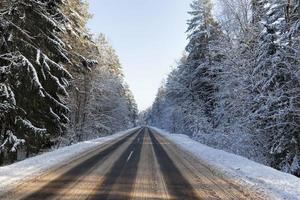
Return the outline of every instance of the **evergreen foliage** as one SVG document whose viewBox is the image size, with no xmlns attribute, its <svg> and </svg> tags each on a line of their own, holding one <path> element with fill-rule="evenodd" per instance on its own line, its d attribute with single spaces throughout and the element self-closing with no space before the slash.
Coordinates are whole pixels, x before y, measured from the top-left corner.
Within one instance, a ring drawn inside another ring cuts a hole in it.
<svg viewBox="0 0 300 200">
<path fill-rule="evenodd" d="M 87 138 L 92 138 L 89 134 L 95 137 L 103 134 L 89 129 L 85 131 L 85 136 L 81 137 L 83 128 L 87 122 L 88 105 L 90 100 L 98 91 L 93 89 L 107 87 L 106 91 L 111 94 L 118 93 L 114 96 L 101 96 L 97 101 L 98 105 L 104 108 L 111 102 L 112 97 L 116 103 L 112 107 L 123 105 L 122 109 L 127 111 L 128 117 L 121 122 L 127 125 L 115 127 L 115 124 L 106 124 L 111 131 L 105 134 L 110 134 L 114 131 L 134 125 L 136 114 L 136 106 L 129 90 L 125 85 L 121 76 L 121 69 L 115 54 L 105 59 L 114 60 L 100 72 L 96 70 L 97 66 L 102 66 L 100 57 L 108 51 L 97 47 L 86 27 L 86 23 L 90 16 L 87 10 L 88 5 L 85 1 L 77 0 L 12 0 L 10 1 L 1 1 L 0 20 L 0 143 L 0 164 L 13 162 L 18 159 L 24 159 L 20 155 L 30 156 L 43 150 L 80 141 Z M 105 80 L 95 79 L 96 76 L 106 76 Z M 113 74 L 110 70 L 119 70 L 115 74 L 107 77 L 107 74 Z M 108 117 L 115 118 L 108 113 Z M 112 47 L 108 50 L 113 52 Z"/>
<path fill-rule="evenodd" d="M 188 20 L 188 44 L 186 48 L 187 55 L 183 57 L 174 71 L 170 73 L 166 83 L 162 86 L 152 107 L 142 116 L 147 123 L 174 132 L 187 134 L 200 141 L 209 145 L 242 155 L 286 172 L 300 176 L 299 103 L 299 69 L 299 22 L 300 16 L 298 0 L 248 0 L 244 1 L 228 0 L 219 0 L 221 16 L 215 17 L 211 14 L 212 6 L 210 0 L 194 0 L 191 6 L 192 19 Z"/>
</svg>

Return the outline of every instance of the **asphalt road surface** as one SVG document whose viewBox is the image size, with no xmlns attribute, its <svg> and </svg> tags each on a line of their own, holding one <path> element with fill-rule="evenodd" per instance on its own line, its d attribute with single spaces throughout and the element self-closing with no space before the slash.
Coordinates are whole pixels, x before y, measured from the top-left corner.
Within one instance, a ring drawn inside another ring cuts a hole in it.
<svg viewBox="0 0 300 200">
<path fill-rule="evenodd" d="M 72 160 L 66 165 L 58 167 L 42 175 L 17 186 L 16 188 L 2 196 L 0 199 L 23 200 L 52 200 L 56 199 L 69 200 L 83 199 L 98 200 L 125 200 L 130 199 L 141 200 L 145 199 L 150 200 L 170 199 L 171 200 L 195 200 L 236 199 L 238 200 L 249 199 L 257 200 L 262 199 L 256 192 L 238 184 L 210 167 L 192 155 L 182 150 L 154 130 L 146 127 L 128 133 L 116 141 L 106 143 L 100 147 L 90 150 L 84 154 L 77 157 Z"/>
</svg>

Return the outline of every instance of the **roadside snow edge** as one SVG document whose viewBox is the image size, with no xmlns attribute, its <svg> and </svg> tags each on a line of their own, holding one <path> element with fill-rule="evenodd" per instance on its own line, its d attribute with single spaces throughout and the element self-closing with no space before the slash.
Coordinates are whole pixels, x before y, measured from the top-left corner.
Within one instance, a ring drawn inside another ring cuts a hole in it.
<svg viewBox="0 0 300 200">
<path fill-rule="evenodd" d="M 109 136 L 103 137 L 98 138 L 93 140 L 81 142 L 73 145 L 64 147 L 26 159 L 22 161 L 6 166 L 0 167 L 0 194 L 5 192 L 12 188 L 15 186 L 15 185 L 27 180 L 26 179 L 35 177 L 58 165 L 62 165 L 71 159 L 95 147 L 120 137 L 134 130 L 138 130 L 138 127 L 131 129 L 114 134 Z"/>
<path fill-rule="evenodd" d="M 230 153 L 220 150 L 209 147 L 189 138 L 188 136 L 180 134 L 171 134 L 163 130 L 154 127 L 150 127 L 155 130 L 176 144 L 183 149 L 191 153 L 196 156 L 201 160 L 207 162 L 207 164 L 212 166 L 224 173 L 226 175 L 232 178 L 241 184 L 246 184 L 255 188 L 261 189 L 272 199 L 300 200 L 300 179 L 290 174 L 285 173 L 264 165 L 255 162 L 241 156 Z"/>
</svg>

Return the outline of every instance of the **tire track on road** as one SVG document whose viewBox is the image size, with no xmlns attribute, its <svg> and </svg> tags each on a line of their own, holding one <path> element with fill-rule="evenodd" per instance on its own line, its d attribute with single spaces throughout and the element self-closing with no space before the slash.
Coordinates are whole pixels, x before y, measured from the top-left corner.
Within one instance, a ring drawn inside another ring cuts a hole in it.
<svg viewBox="0 0 300 200">
<path fill-rule="evenodd" d="M 167 153 L 176 166 L 185 178 L 190 184 L 194 189 L 194 191 L 198 197 L 198 199 L 225 200 L 259 200 L 266 199 L 250 187 L 246 187 L 243 185 L 228 177 L 220 171 L 219 171 L 212 166 L 210 166 L 187 151 L 182 150 L 177 144 L 171 142 L 158 132 L 154 130 L 151 130 L 154 136 L 159 142 Z"/>
<path fill-rule="evenodd" d="M 85 175 L 89 173 L 97 166 L 106 161 L 107 158 L 117 149 L 123 144 L 140 131 L 140 130 L 133 132 L 124 138 L 111 145 L 97 153 L 83 162 L 77 165 L 69 170 L 65 173 L 61 175 L 57 178 L 41 188 L 37 191 L 21 199 L 24 200 L 41 200 L 41 199 L 45 200 L 54 198 L 59 192 L 61 190 L 62 190 L 75 182 Z M 94 151 L 98 151 L 100 150 L 96 150 Z"/>
<path fill-rule="evenodd" d="M 87 199 L 94 200 L 123 200 L 130 199 L 136 178 L 139 160 L 140 160 L 140 156 L 143 143 L 144 134 L 145 134 L 144 129 L 143 129 L 128 148 L 124 152 L 120 157 L 113 165 L 109 172 L 105 176 L 104 180 L 96 193 Z"/>
<path fill-rule="evenodd" d="M 148 127 L 145 131 L 145 138 L 144 136 L 143 146 L 141 150 L 141 156 L 138 168 L 137 175 L 134 188 L 134 191 L 131 196 L 131 200 L 170 200 L 168 193 L 167 188 L 163 179 L 163 176 L 160 171 L 158 162 L 156 158 L 150 136 L 149 135 L 149 131 Z"/>
<path fill-rule="evenodd" d="M 172 200 L 195 200 L 199 199 L 194 190 L 192 185 L 187 181 L 180 171 L 173 162 L 172 160 L 155 137 L 149 128 L 149 131 L 150 137 L 152 141 L 155 154 L 159 163 L 160 169 L 163 175 L 164 179 L 165 180 L 167 189 Z"/>
</svg>

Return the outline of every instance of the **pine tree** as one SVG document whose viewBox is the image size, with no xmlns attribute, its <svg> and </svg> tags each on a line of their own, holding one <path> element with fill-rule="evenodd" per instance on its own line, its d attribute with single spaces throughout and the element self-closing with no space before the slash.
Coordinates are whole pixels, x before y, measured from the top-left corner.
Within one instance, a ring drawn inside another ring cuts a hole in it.
<svg viewBox="0 0 300 200">
<path fill-rule="evenodd" d="M 189 41 L 186 50 L 189 54 L 188 59 L 193 60 L 209 60 L 210 52 L 210 43 L 214 40 L 220 35 L 220 31 L 218 23 L 214 19 L 212 15 L 212 4 L 210 0 L 194 0 L 191 5 L 192 11 L 188 12 L 192 17 L 188 22 L 188 27 L 187 31 L 188 35 L 188 39 Z"/>
<path fill-rule="evenodd" d="M 209 132 L 212 122 L 212 113 L 215 103 L 215 93 L 217 90 L 215 83 L 216 76 L 219 72 L 216 63 L 221 62 L 222 56 L 217 46 L 222 34 L 221 29 L 215 20 L 212 15 L 212 3 L 208 0 L 195 0 L 191 5 L 192 10 L 188 13 L 193 16 L 188 22 L 188 28 L 187 30 L 189 43 L 186 48 L 187 56 L 183 57 L 174 71 L 170 73 L 165 86 L 160 91 L 150 113 L 152 117 L 152 124 L 165 128 L 173 132 L 183 132 L 190 135 L 200 132 Z M 157 115 L 161 117 L 154 117 Z"/>
<path fill-rule="evenodd" d="M 137 111 L 137 106 L 133 97 L 128 87 L 124 82 L 121 65 L 115 51 L 107 41 L 107 40 L 103 34 L 101 34 L 96 41 L 99 51 L 97 58 L 98 64 L 93 72 L 91 87 L 85 112 L 88 119 L 94 119 L 84 124 L 80 137 L 79 141 L 105 134 L 111 134 L 119 130 L 130 128 L 136 125 Z"/>
<path fill-rule="evenodd" d="M 300 176 L 300 137 L 299 133 L 300 115 L 299 109 L 300 103 L 300 71 L 299 66 L 300 56 L 299 52 L 300 44 L 300 0 L 256 0 L 250 1 L 252 10 L 243 23 L 243 27 L 247 27 L 248 33 L 242 31 L 232 32 L 224 30 L 228 24 L 222 24 L 223 29 L 219 28 L 211 14 L 211 3 L 206 0 L 192 2 L 192 18 L 189 22 L 188 37 L 189 43 L 186 49 L 188 55 L 184 62 L 179 63 L 176 69 L 171 72 L 166 83 L 159 91 L 152 107 L 145 115 L 150 124 L 167 129 L 172 132 L 188 134 L 206 144 L 248 157 L 252 159 L 289 173 Z M 223 21 L 230 20 L 236 15 L 227 15 L 228 19 Z M 225 41 L 221 39 L 223 34 L 227 34 Z"/>
<path fill-rule="evenodd" d="M 98 64 L 96 59 L 99 54 L 99 51 L 96 45 L 86 27 L 87 22 L 91 17 L 88 11 L 88 4 L 86 1 L 78 0 L 67 0 L 62 6 L 62 11 L 67 18 L 68 25 L 66 27 L 66 31 L 62 34 L 63 39 L 67 45 L 67 49 L 69 53 L 69 57 L 72 63 L 65 66 L 74 78 L 71 83 L 69 89 L 69 97 L 65 99 L 70 110 L 69 115 L 70 122 L 68 124 L 68 132 L 66 137 L 62 138 L 62 145 L 72 143 L 77 141 L 79 136 L 83 134 L 83 128 L 89 119 L 87 117 L 85 112 L 87 108 L 90 95 L 89 93 L 91 89 L 94 70 Z"/>
<path fill-rule="evenodd" d="M 253 101 L 252 111 L 253 111 L 252 122 L 261 135 L 261 139 L 267 140 L 266 147 L 269 151 L 270 164 L 274 167 L 290 173 L 299 174 L 300 167 L 299 158 L 299 138 L 298 134 L 299 116 L 299 97 L 300 78 L 296 75 L 299 70 L 299 59 L 295 50 L 289 47 L 288 42 L 289 38 L 285 37 L 285 30 L 289 28 L 286 10 L 286 5 L 284 1 L 277 0 L 269 2 L 270 7 L 266 7 L 267 10 L 265 18 L 265 28 L 262 33 L 258 49 L 257 61 L 252 75 L 254 84 L 253 91 L 255 95 Z"/>
<path fill-rule="evenodd" d="M 5 111 L 1 113 L 1 121 L 0 125 L 1 133 L 1 144 L 3 155 L 10 151 L 14 151 L 20 142 L 25 142 L 27 155 L 38 152 L 41 148 L 47 148 L 56 143 L 57 139 L 62 136 L 66 129 L 66 125 L 69 121 L 67 115 L 69 109 L 62 97 L 67 95 L 67 89 L 69 85 L 69 81 L 73 78 L 69 72 L 64 67 L 63 62 L 72 66 L 71 56 L 67 50 L 68 46 L 63 40 L 61 34 L 65 32 L 66 28 L 69 24 L 68 19 L 60 9 L 62 2 L 61 0 L 12 0 L 1 10 L 0 17 L 0 34 L 3 36 L 0 41 L 1 48 L 0 55 L 0 66 L 1 98 L 0 107 Z"/>
<path fill-rule="evenodd" d="M 220 62 L 223 56 L 219 53 L 218 44 L 222 37 L 222 33 L 220 28 L 218 24 L 215 20 L 212 15 L 212 3 L 208 0 L 195 0 L 191 5 L 192 11 L 188 12 L 193 16 L 188 22 L 188 28 L 187 30 L 189 42 L 186 48 L 187 53 L 188 51 L 187 63 L 184 70 L 186 70 L 188 75 L 185 79 L 190 81 L 189 86 L 193 92 L 195 97 L 196 97 L 195 101 L 199 101 L 199 103 L 203 108 L 205 115 L 210 118 L 215 104 L 215 93 L 217 90 L 214 80 L 219 72 L 218 73 L 219 69 L 216 68 L 216 63 Z"/>
<path fill-rule="evenodd" d="M 135 127 L 137 125 L 138 115 L 138 109 L 137 104 L 134 98 L 133 94 L 129 88 L 130 87 L 126 84 L 125 83 L 124 90 L 124 96 L 126 103 L 127 101 L 128 117 L 128 123 L 127 121 L 128 127 Z"/>
</svg>

